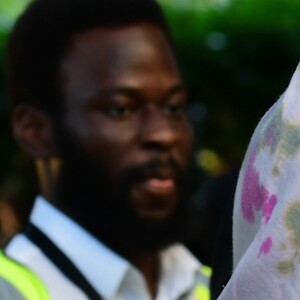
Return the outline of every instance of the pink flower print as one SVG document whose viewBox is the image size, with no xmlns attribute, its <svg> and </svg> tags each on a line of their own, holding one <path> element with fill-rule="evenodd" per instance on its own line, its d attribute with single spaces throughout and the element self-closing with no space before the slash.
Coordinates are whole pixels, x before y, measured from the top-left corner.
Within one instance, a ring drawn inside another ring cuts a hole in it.
<svg viewBox="0 0 300 300">
<path fill-rule="evenodd" d="M 268 222 L 272 214 L 273 210 L 277 203 L 277 199 L 276 195 L 272 195 L 265 203 L 263 209 L 263 216 L 265 225 Z"/>
<path fill-rule="evenodd" d="M 254 165 L 255 160 L 256 156 L 256 149 L 254 149 L 250 155 L 247 166 L 246 166 L 243 184 L 242 191 L 242 197 L 241 201 L 243 216 L 250 224 L 254 224 L 254 210 L 258 211 L 258 210 L 262 209 L 264 201 L 266 196 L 268 196 L 268 192 L 264 188 L 260 186 L 259 179 L 259 173 L 255 170 Z"/>
<path fill-rule="evenodd" d="M 259 172 L 255 169 L 254 164 L 256 156 L 256 149 L 250 153 L 249 161 L 246 166 L 243 184 L 242 191 L 242 196 L 241 203 L 243 215 L 244 219 L 248 221 L 250 224 L 254 224 L 255 218 L 254 212 L 259 211 L 263 209 L 263 216 L 265 225 L 269 220 L 274 208 L 277 203 L 277 199 L 276 195 L 270 195 L 269 191 L 259 182 Z"/>
<path fill-rule="evenodd" d="M 258 256 L 259 257 L 263 254 L 268 254 L 272 247 L 272 237 L 267 237 L 263 243 L 262 244 L 260 248 L 260 250 Z"/>
</svg>

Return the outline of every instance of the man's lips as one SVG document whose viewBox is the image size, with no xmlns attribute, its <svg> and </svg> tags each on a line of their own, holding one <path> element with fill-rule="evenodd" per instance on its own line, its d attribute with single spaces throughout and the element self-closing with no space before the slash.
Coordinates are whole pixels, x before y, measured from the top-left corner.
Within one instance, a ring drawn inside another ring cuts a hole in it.
<svg viewBox="0 0 300 300">
<path fill-rule="evenodd" d="M 144 188 L 154 192 L 160 193 L 166 193 L 171 191 L 174 189 L 175 185 L 174 179 L 170 178 L 163 178 L 165 179 L 157 178 L 149 178 L 141 182 L 141 184 Z"/>
<path fill-rule="evenodd" d="M 169 167 L 165 167 L 167 168 L 157 168 L 157 169 L 146 172 L 141 176 L 138 182 L 138 186 L 139 186 L 143 189 L 148 191 L 152 193 L 159 194 L 159 193 L 164 194 L 171 193 L 175 191 L 176 187 L 176 172 L 173 168 Z"/>
<path fill-rule="evenodd" d="M 151 198 L 154 201 L 166 199 L 174 198 L 177 192 L 177 184 L 175 178 L 174 178 L 170 176 L 157 176 L 151 175 L 153 176 L 148 176 L 140 179 L 135 185 L 136 191 L 140 192 L 141 200 L 144 196 L 149 202 Z"/>
<path fill-rule="evenodd" d="M 164 218 L 172 214 L 176 206 L 177 201 L 177 197 L 176 184 L 175 179 L 171 178 L 164 178 L 148 177 L 141 180 L 136 184 L 132 191 L 132 200 L 137 210 L 141 216 L 155 218 L 159 219 Z"/>
</svg>

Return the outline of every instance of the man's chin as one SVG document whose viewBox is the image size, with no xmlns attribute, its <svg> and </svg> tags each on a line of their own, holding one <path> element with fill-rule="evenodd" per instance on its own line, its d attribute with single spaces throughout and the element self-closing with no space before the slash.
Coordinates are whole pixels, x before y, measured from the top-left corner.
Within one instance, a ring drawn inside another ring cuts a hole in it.
<svg viewBox="0 0 300 300">
<path fill-rule="evenodd" d="M 128 216 L 124 219 L 119 219 L 117 224 L 107 227 L 110 229 L 110 233 L 105 235 L 104 239 L 102 234 L 102 241 L 105 243 L 116 252 L 125 257 L 129 257 L 138 254 L 153 252 L 159 251 L 177 242 L 181 242 L 186 234 L 187 224 L 186 216 L 180 210 L 180 214 L 177 210 L 177 212 L 169 215 L 164 212 L 147 213 L 146 216 L 141 216 L 133 215 L 130 217 Z"/>
<path fill-rule="evenodd" d="M 176 214 L 177 207 L 179 202 L 177 189 L 173 188 L 169 191 L 164 190 L 162 191 L 150 191 L 139 188 L 134 185 L 129 194 L 128 200 L 131 206 L 132 214 L 135 214 L 141 221 L 156 222 L 161 222 L 166 221 L 173 218 L 174 214 Z"/>
<path fill-rule="evenodd" d="M 168 211 L 164 210 L 146 210 L 139 212 L 139 214 L 140 218 L 147 222 L 151 222 L 155 223 L 156 222 L 158 223 L 163 222 L 167 220 L 172 217 L 173 212 Z"/>
</svg>

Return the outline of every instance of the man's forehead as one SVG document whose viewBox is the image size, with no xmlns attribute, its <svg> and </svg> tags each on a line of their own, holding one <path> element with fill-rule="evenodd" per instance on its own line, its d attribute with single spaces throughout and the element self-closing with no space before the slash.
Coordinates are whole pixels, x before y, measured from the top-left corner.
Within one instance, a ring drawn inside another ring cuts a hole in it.
<svg viewBox="0 0 300 300">
<path fill-rule="evenodd" d="M 107 26 L 103 27 L 97 26 L 74 34 L 71 38 L 69 44 L 68 42 L 67 55 L 77 49 L 78 50 L 83 51 L 87 49 L 86 44 L 89 43 L 94 45 L 94 50 L 101 50 L 101 46 L 105 45 L 110 47 L 117 46 L 121 45 L 125 47 L 129 38 L 136 39 L 135 47 L 140 47 L 146 42 L 150 43 L 154 43 L 158 41 L 163 41 L 168 45 L 167 39 L 164 33 L 161 29 L 154 25 L 150 23 L 144 22 L 139 22 L 135 23 L 121 26 L 115 26 L 111 27 Z"/>
<path fill-rule="evenodd" d="M 138 23 L 126 27 L 108 28 L 94 28 L 78 34 L 74 37 L 66 54 L 62 62 L 62 74 L 65 80 L 72 78 L 76 80 L 89 80 L 83 77 L 84 72 L 88 76 L 93 76 L 94 79 L 106 80 L 107 76 L 120 77 L 126 74 L 127 80 L 132 75 L 136 76 L 137 74 L 144 75 L 143 73 L 160 72 L 164 73 L 168 72 L 173 74 L 177 72 L 177 65 L 172 51 L 165 36 L 160 29 L 150 24 L 144 23 Z"/>
</svg>

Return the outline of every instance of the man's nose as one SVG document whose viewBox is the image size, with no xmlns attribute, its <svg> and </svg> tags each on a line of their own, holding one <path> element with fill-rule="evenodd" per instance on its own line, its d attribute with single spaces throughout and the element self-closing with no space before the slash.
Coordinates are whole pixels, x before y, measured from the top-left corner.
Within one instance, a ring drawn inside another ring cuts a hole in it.
<svg viewBox="0 0 300 300">
<path fill-rule="evenodd" d="M 164 114 L 164 112 L 158 108 L 154 108 L 156 109 L 152 109 L 143 115 L 140 122 L 139 131 L 140 142 L 144 148 L 151 149 L 159 151 L 165 151 L 175 146 L 178 142 L 180 138 L 180 132 L 176 129 L 174 125 L 168 116 Z"/>
</svg>

